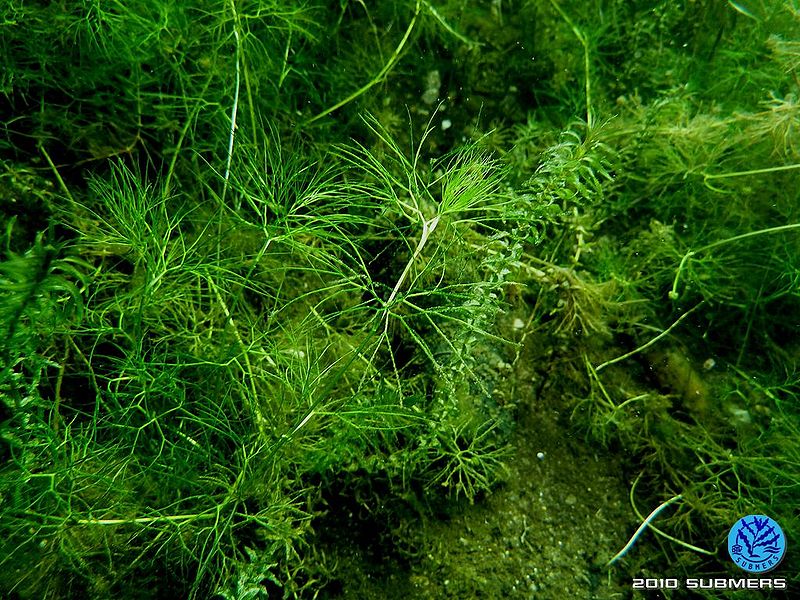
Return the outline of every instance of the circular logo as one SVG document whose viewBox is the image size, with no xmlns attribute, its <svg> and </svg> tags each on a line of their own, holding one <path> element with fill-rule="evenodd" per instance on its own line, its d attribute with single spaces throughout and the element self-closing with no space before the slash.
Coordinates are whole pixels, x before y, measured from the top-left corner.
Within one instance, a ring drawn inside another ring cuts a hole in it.
<svg viewBox="0 0 800 600">
<path fill-rule="evenodd" d="M 786 538 L 780 526 L 772 518 L 762 515 L 749 515 L 738 520 L 731 529 L 728 536 L 728 550 L 732 560 L 741 568 L 750 573 L 763 573 L 773 569 L 781 562 L 786 550 Z"/>
</svg>

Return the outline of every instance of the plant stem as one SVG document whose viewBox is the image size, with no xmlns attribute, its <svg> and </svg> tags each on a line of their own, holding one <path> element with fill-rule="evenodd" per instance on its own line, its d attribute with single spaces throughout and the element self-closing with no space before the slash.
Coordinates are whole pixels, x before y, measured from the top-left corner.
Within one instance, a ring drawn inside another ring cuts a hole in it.
<svg viewBox="0 0 800 600">
<path fill-rule="evenodd" d="M 339 102 L 306 121 L 303 125 L 309 125 L 335 111 L 362 95 L 374 86 L 382 81 L 384 77 L 395 65 L 398 61 L 404 47 L 414 27 L 420 11 L 421 0 L 417 0 L 415 12 L 407 28 L 403 37 L 389 60 L 378 73 L 366 84 Z"/>
<path fill-rule="evenodd" d="M 590 129 L 593 124 L 593 115 L 591 94 L 590 73 L 590 61 L 588 40 L 584 33 L 578 28 L 555 0 L 551 0 L 552 5 L 570 27 L 583 48 L 584 58 L 585 84 L 586 110 L 586 117 L 587 125 Z"/>
<path fill-rule="evenodd" d="M 689 259 L 697 254 L 713 248 L 744 239 L 764 234 L 777 233 L 794 229 L 800 228 L 800 222 L 786 225 L 773 227 L 749 232 L 714 242 L 693 251 L 688 251 L 683 257 L 680 263 L 674 279 L 672 287 L 668 295 L 671 300 L 676 300 L 679 296 L 677 290 L 679 278 L 682 271 Z"/>
<path fill-rule="evenodd" d="M 230 4 L 234 17 L 234 27 L 233 31 L 236 43 L 235 85 L 234 98 L 230 119 L 230 128 L 226 166 L 224 176 L 224 184 L 220 201 L 224 203 L 229 181 L 236 127 L 236 121 L 238 108 L 240 89 L 240 57 L 241 43 L 238 28 L 238 16 L 235 5 L 234 0 L 230 0 Z"/>
<path fill-rule="evenodd" d="M 599 371 L 610 365 L 624 360 L 636 354 L 645 350 L 667 335 L 687 317 L 704 303 L 704 301 L 702 301 L 696 305 L 682 315 L 670 326 L 652 339 L 646 343 L 623 355 L 605 362 L 599 365 L 595 369 L 595 371 Z"/>
</svg>

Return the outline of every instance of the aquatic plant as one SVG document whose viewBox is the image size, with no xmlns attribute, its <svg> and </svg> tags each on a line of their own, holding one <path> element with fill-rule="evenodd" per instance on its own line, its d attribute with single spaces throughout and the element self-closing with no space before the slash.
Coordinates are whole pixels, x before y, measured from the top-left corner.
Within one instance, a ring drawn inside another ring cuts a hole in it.
<svg viewBox="0 0 800 600">
<path fill-rule="evenodd" d="M 797 343 L 800 205 L 799 10 L 795 2 L 464 2 L 415 0 L 375 2 L 154 1 L 5 4 L 0 10 L 0 132 L 3 260 L 0 264 L 0 516 L 1 593 L 20 598 L 190 597 L 318 597 L 336 577 L 322 527 L 354 513 L 384 524 L 377 542 L 414 556 L 412 524 L 475 504 L 502 485 L 517 445 L 536 441 L 516 434 L 532 405 L 561 416 L 553 426 L 638 467 L 631 485 L 631 521 L 646 524 L 663 546 L 638 533 L 610 563 L 612 579 L 675 564 L 697 576 L 733 567 L 713 555 L 725 530 L 744 512 L 772 514 L 795 537 L 793 502 L 798 483 Z M 535 344 L 537 365 L 519 364 Z"/>
</svg>

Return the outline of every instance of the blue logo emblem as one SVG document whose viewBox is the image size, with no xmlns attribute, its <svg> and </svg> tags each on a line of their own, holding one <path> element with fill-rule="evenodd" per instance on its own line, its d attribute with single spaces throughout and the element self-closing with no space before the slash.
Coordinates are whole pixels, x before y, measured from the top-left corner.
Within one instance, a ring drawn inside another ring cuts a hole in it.
<svg viewBox="0 0 800 600">
<path fill-rule="evenodd" d="M 733 561 L 741 568 L 751 573 L 763 573 L 773 569 L 781 562 L 786 550 L 786 538 L 779 525 L 772 518 L 762 515 L 749 515 L 737 521 L 731 529 L 728 536 L 728 551 Z"/>
</svg>

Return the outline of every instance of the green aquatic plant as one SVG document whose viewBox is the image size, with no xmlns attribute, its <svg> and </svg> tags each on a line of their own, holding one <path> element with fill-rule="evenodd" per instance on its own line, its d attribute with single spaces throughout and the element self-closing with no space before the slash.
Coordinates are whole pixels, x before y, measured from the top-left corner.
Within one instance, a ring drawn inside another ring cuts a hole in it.
<svg viewBox="0 0 800 600">
<path fill-rule="evenodd" d="M 637 466 L 630 521 L 609 532 L 623 549 L 634 522 L 656 535 L 634 535 L 635 549 L 612 559 L 610 579 L 657 571 L 670 561 L 700 576 L 733 567 L 711 555 L 726 527 L 743 512 L 773 513 L 793 537 L 792 499 L 797 487 L 797 387 L 798 245 L 798 9 L 794 2 L 632 2 L 610 1 L 494 2 L 480 7 L 449 0 L 338 3 L 182 0 L 178 2 L 36 4 L 11 2 L 0 8 L 0 211 L 4 231 L 0 281 L 0 518 L 1 593 L 13 598 L 200 597 L 316 597 L 348 586 L 333 567 L 343 554 L 337 528 L 380 530 L 370 543 L 402 548 L 398 571 L 430 568 L 417 530 L 444 514 L 471 517 L 550 430 L 563 441 L 614 455 L 625 471 Z M 654 522 L 641 507 L 667 507 Z M 347 554 L 348 565 L 379 553 Z"/>
<path fill-rule="evenodd" d="M 69 247 L 92 264 L 54 258 L 44 244 L 4 264 L 9 291 L 18 290 L 20 308 L 7 314 L 12 329 L 24 311 L 45 309 L 28 301 L 60 292 L 84 305 L 82 320 L 55 334 L 64 354 L 50 355 L 47 366 L 57 372 L 55 413 L 49 415 L 44 400 L 34 428 L 7 434 L 4 441 L 15 449 L 3 475 L 6 515 L 5 563 L 20 564 L 43 543 L 58 549 L 41 578 L 20 574 L 10 580 L 10 589 L 55 595 L 112 593 L 132 573 L 142 578 L 149 562 L 164 559 L 186 576 L 184 591 L 193 598 L 228 586 L 228 578 L 244 577 L 252 564 L 263 564 L 287 594 L 299 594 L 303 585 L 285 574 L 301 568 L 300 549 L 318 494 L 303 480 L 312 476 L 349 481 L 337 471 L 370 469 L 376 477 L 396 478 L 401 490 L 418 481 L 434 494 L 440 481 L 454 494 L 472 499 L 500 479 L 506 442 L 493 426 L 478 434 L 471 428 L 486 408 L 459 391 L 483 384 L 468 349 L 481 339 L 494 339 L 489 330 L 519 245 L 498 226 L 511 216 L 514 197 L 499 191 L 500 168 L 476 146 L 446 157 L 430 171 L 419 165 L 420 145 L 409 159 L 375 123 L 374 134 L 392 153 L 384 162 L 363 147 L 340 148 L 343 164 L 327 168 L 286 158 L 275 137 L 257 151 L 242 143 L 219 187 L 209 185 L 210 206 L 200 205 L 118 162 L 105 177 L 93 177 L 75 212 L 65 214 L 74 238 Z M 74 262 L 93 274 L 80 289 L 57 276 Z M 18 277 L 35 260 L 49 261 L 40 268 L 48 277 L 23 289 Z M 404 259 L 377 268 L 387 243 L 406 248 Z M 417 390 L 422 376 L 438 378 L 440 389 L 426 402 Z M 38 397 L 44 373 L 26 384 Z M 94 560 L 99 551 L 111 557 L 112 570 Z M 32 528 L 38 533 L 30 544 L 23 535 Z M 402 343 L 412 359 L 398 356 Z M 413 364 L 421 375 L 405 377 Z M 23 486 L 31 476 L 42 485 Z"/>
<path fill-rule="evenodd" d="M 54 331 L 68 329 L 72 323 L 80 323 L 84 307 L 82 293 L 87 276 L 88 264 L 76 256 L 65 255 L 59 244 L 45 243 L 45 235 L 41 232 L 28 252 L 18 254 L 8 251 L 7 259 L 0 264 L 0 296 L 1 302 L 0 321 L 5 342 L 2 353 L 2 373 L 0 377 L 5 407 L 16 416 L 22 416 L 28 404 L 37 402 L 35 388 L 43 374 L 42 370 L 54 366 L 45 358 L 35 356 L 36 340 Z M 23 371 L 33 368 L 33 388 L 26 386 Z M 12 219 L 7 230 L 7 241 L 11 236 L 14 223 Z"/>
</svg>

